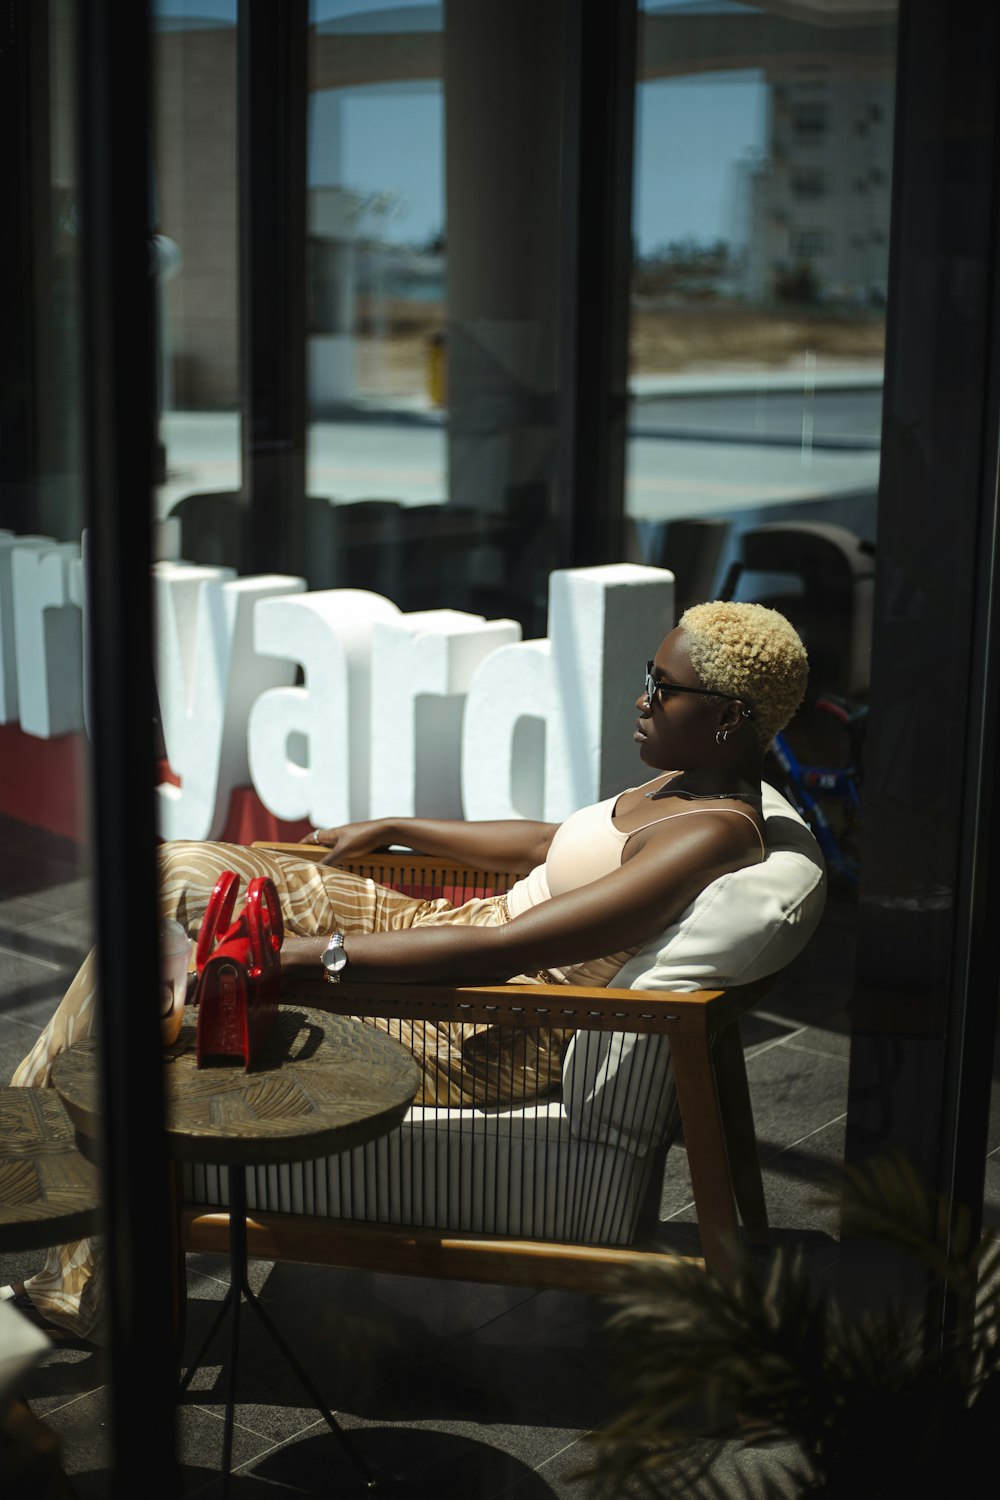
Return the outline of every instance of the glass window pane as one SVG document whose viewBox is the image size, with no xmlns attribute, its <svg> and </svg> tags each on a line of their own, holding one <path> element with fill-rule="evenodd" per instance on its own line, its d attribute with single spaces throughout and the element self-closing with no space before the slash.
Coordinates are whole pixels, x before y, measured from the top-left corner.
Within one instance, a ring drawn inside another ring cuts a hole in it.
<svg viewBox="0 0 1000 1500">
<path fill-rule="evenodd" d="M 546 579 L 553 548 L 558 226 L 559 88 L 563 43 L 557 21 L 521 4 L 501 7 L 475 0 L 446 14 L 441 6 L 397 7 L 380 0 L 312 0 L 310 37 L 308 326 L 310 583 L 376 589 L 406 610 L 451 605 L 490 615 L 511 614 L 536 628 L 544 618 Z M 527 28 L 535 49 L 530 67 L 522 47 Z"/>
<path fill-rule="evenodd" d="M 768 766 L 768 776 L 811 816 L 826 849 L 831 889 L 823 925 L 802 959 L 780 978 L 747 1029 L 751 1085 L 772 1102 L 760 1134 L 774 1159 L 768 1191 L 776 1224 L 812 1223 L 806 1198 L 823 1166 L 842 1159 L 848 1047 L 846 1005 L 854 980 L 862 786 L 860 764 L 868 686 L 887 286 L 895 56 L 895 13 L 887 6 L 848 27 L 833 24 L 835 8 L 709 3 L 698 7 L 647 0 L 640 16 L 631 339 L 631 413 L 626 500 L 634 558 L 674 569 L 679 607 L 720 596 L 762 601 L 789 615 L 811 652 L 808 700 Z"/>
<path fill-rule="evenodd" d="M 51 1051 L 42 1034 L 91 946 L 93 929 L 89 788 L 89 746 L 85 723 L 85 579 L 82 554 L 83 480 L 81 469 L 79 183 L 76 149 L 77 7 L 65 0 L 52 0 L 48 5 L 11 7 L 9 41 L 24 65 L 13 86 L 21 106 L 20 133 L 7 143 L 7 169 L 20 188 L 5 230 L 8 252 L 20 257 L 19 332 L 6 324 L 2 387 L 4 402 L 20 399 L 19 445 L 0 444 L 0 956 L 0 1085 L 43 1083 Z M 92 1329 L 92 1314 L 73 1296 L 53 1299 L 59 1252 L 30 1234 L 38 1201 L 31 1190 L 6 1196 L 7 1217 L 0 1241 L 0 1285 L 25 1281 L 38 1308 L 83 1335 Z M 29 1135 L 40 1127 L 40 1115 L 21 1116 L 14 1100 L 4 1128 Z M 58 1173 L 40 1182 L 42 1202 L 58 1181 Z M 83 1172 L 68 1156 L 63 1184 Z M 67 1151 L 72 1149 L 73 1134 L 63 1118 Z"/>
<path fill-rule="evenodd" d="M 224 550 L 215 520 L 218 508 L 200 497 L 238 492 L 241 484 L 237 155 L 237 0 L 154 0 L 151 38 L 155 112 L 153 141 L 156 239 L 160 468 L 156 505 L 157 519 L 176 518 L 158 537 L 157 556 L 222 562 Z"/>
</svg>

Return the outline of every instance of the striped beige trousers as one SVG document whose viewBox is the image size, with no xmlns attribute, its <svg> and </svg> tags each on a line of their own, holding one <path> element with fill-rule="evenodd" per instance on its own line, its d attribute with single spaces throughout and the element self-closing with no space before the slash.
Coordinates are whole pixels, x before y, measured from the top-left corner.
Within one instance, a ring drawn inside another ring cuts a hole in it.
<svg viewBox="0 0 1000 1500">
<path fill-rule="evenodd" d="M 223 844 L 176 842 L 161 848 L 160 915 L 178 921 L 192 937 L 197 934 L 209 896 L 220 873 L 227 868 L 240 875 L 242 892 L 253 877 L 266 874 L 274 881 L 287 931 L 303 936 L 395 930 L 428 924 L 497 925 L 509 919 L 503 897 L 479 898 L 454 908 L 444 899 L 417 900 L 336 869 L 287 855 Z M 422 1069 L 424 1083 L 419 1102 L 471 1107 L 510 1106 L 544 1096 L 559 1080 L 561 1056 L 569 1032 L 528 1032 L 505 1028 L 443 1023 L 374 1020 L 370 1023 L 387 1029 L 412 1051 Z M 86 1239 L 50 1250 L 44 1268 L 25 1285 L 36 1306 L 56 1323 L 87 1339 L 99 1335 L 100 1285 L 100 1242 Z M 96 963 L 92 952 L 82 965 L 47 1027 L 12 1077 L 15 1086 L 48 1086 L 54 1057 L 90 1032 L 96 1009 Z M 628 955 L 621 954 L 559 973 L 567 983 L 607 985 Z"/>
</svg>

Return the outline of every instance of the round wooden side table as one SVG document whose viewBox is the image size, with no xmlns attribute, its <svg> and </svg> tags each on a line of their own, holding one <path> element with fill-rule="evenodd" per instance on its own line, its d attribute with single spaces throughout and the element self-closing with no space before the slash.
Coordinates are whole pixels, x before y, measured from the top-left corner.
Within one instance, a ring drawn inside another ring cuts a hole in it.
<svg viewBox="0 0 1000 1500">
<path fill-rule="evenodd" d="M 179 1161 L 225 1165 L 228 1174 L 230 1283 L 225 1299 L 179 1389 L 183 1395 L 227 1314 L 232 1313 L 222 1469 L 225 1493 L 229 1485 L 241 1301 L 247 1301 L 370 1487 L 374 1482 L 315 1386 L 251 1290 L 247 1277 L 246 1171 L 258 1165 L 310 1160 L 363 1145 L 400 1125 L 419 1086 L 420 1073 L 411 1055 L 389 1036 L 360 1022 L 304 1007 L 281 1006 L 251 1072 L 232 1064 L 195 1066 L 195 1011 L 187 1011 L 178 1040 L 164 1052 L 167 1134 L 172 1155 Z M 99 1132 L 98 1042 L 90 1036 L 59 1055 L 51 1079 L 80 1135 L 92 1138 Z"/>
<path fill-rule="evenodd" d="M 92 1234 L 99 1196 L 99 1174 L 77 1148 L 74 1130 L 61 1099 L 51 1089 L 0 1087 L 0 1241 L 8 1250 L 41 1249 Z"/>
</svg>

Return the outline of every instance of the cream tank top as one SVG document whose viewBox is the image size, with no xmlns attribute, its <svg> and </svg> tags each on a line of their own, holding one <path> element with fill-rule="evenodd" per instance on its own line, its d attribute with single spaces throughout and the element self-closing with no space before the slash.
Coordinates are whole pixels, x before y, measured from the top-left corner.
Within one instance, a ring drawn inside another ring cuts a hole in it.
<svg viewBox="0 0 1000 1500">
<path fill-rule="evenodd" d="M 604 801 L 584 808 L 571 815 L 556 831 L 545 861 L 516 883 L 507 894 L 507 905 L 511 918 L 517 917 L 542 902 L 586 885 L 620 868 L 624 846 L 634 834 L 673 818 L 714 813 L 740 816 L 750 822 L 761 843 L 761 861 L 767 856 L 764 843 L 754 819 L 737 808 L 702 808 L 670 813 L 627 831 L 616 828 L 612 820 L 617 801 L 625 793 L 617 793 Z"/>
</svg>

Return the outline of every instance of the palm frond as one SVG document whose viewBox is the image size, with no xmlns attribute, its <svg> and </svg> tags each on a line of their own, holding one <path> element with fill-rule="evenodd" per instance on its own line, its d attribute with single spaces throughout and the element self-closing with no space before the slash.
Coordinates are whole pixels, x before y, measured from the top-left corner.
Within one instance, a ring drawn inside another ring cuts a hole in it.
<svg viewBox="0 0 1000 1500">
<path fill-rule="evenodd" d="M 850 1316 L 830 1292 L 811 1283 L 802 1256 L 778 1250 L 765 1277 L 747 1273 L 726 1281 L 681 1262 L 630 1270 L 622 1277 L 611 1324 L 620 1347 L 625 1408 L 603 1433 L 594 1435 L 594 1473 L 608 1495 L 688 1495 L 708 1500 L 743 1492 L 738 1470 L 728 1463 L 720 1474 L 719 1454 L 736 1452 L 731 1444 L 791 1443 L 798 1452 L 784 1472 L 792 1495 L 822 1497 L 856 1493 L 872 1500 L 918 1489 L 953 1450 L 959 1433 L 995 1432 L 1000 1416 L 1000 1244 L 994 1234 L 976 1238 L 971 1214 L 951 1214 L 942 1200 L 926 1195 L 911 1164 L 896 1156 L 847 1174 L 843 1190 L 844 1220 L 852 1232 L 904 1251 L 925 1274 L 945 1280 L 971 1312 L 949 1346 L 927 1354 L 922 1310 L 899 1300 Z"/>
<path fill-rule="evenodd" d="M 912 1164 L 901 1153 L 894 1153 L 857 1168 L 845 1168 L 841 1205 L 843 1233 L 873 1240 L 909 1253 L 923 1269 L 961 1293 L 973 1293 L 983 1282 L 983 1263 L 997 1249 L 997 1236 L 991 1232 L 980 1238 L 974 1231 L 972 1214 L 962 1205 L 953 1214 L 948 1200 L 937 1194 L 928 1194 Z M 1000 1283 L 994 1291 L 1000 1307 Z"/>
</svg>

